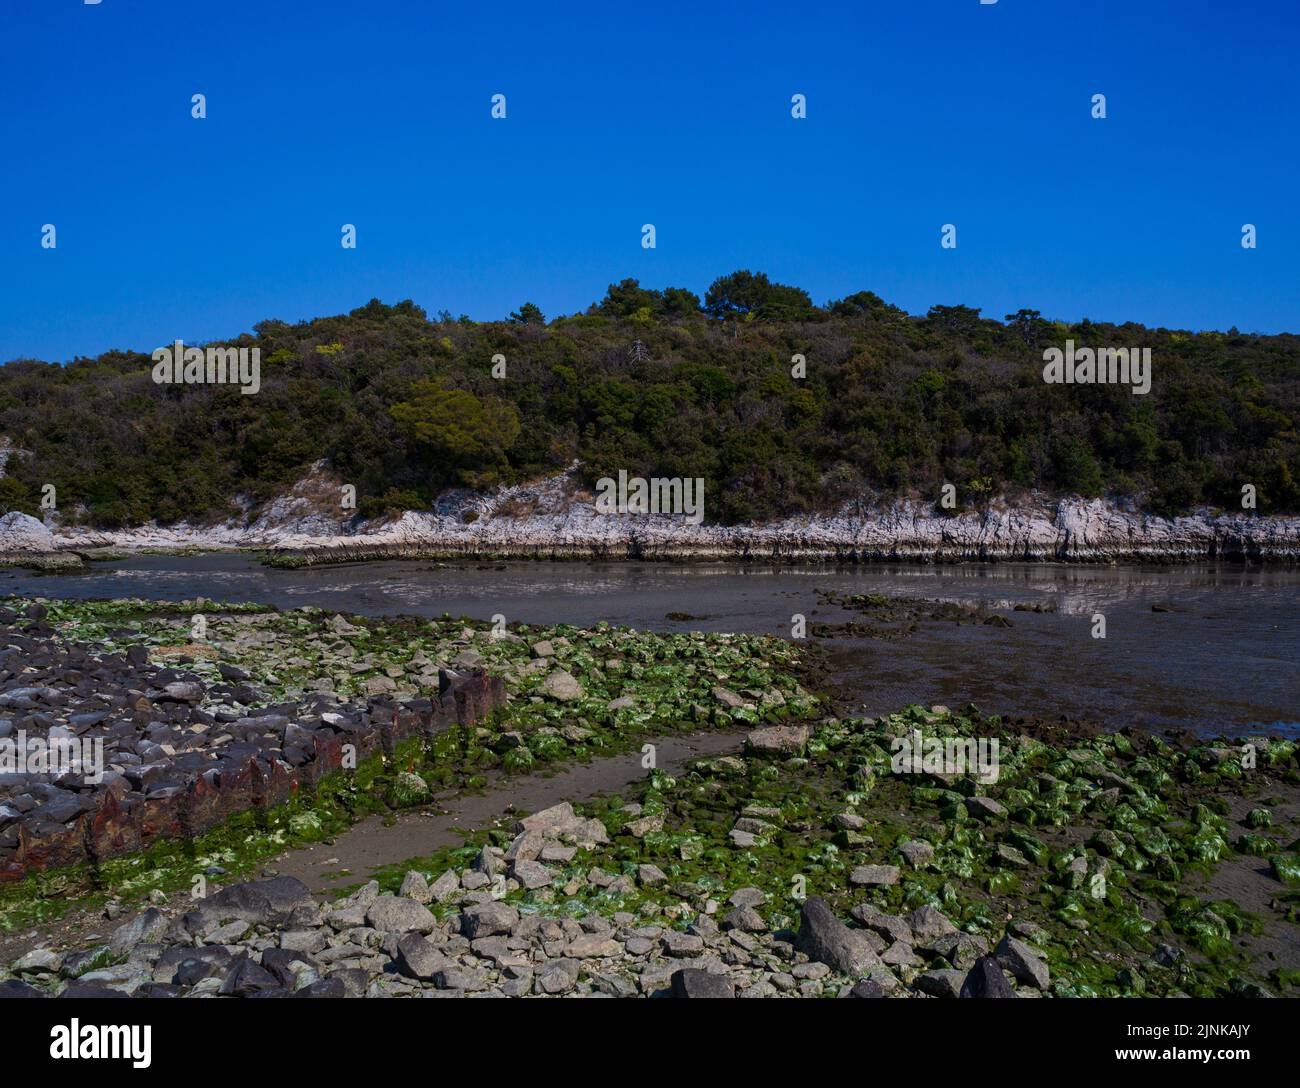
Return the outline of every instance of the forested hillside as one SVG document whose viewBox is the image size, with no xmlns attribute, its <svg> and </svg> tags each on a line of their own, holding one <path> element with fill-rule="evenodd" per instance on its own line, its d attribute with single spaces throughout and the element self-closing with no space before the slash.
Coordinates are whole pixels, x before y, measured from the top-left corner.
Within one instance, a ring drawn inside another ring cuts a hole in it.
<svg viewBox="0 0 1300 1088">
<path fill-rule="evenodd" d="M 37 512 L 42 485 L 55 485 L 60 516 L 106 527 L 229 517 L 237 493 L 263 502 L 322 457 L 357 488 L 362 513 L 422 507 L 448 485 L 483 486 L 559 471 L 578 459 L 589 481 L 625 468 L 631 475 L 705 478 L 709 521 L 739 522 L 834 506 L 849 497 L 916 494 L 935 499 L 943 482 L 956 483 L 963 506 L 1023 490 L 1133 496 L 1149 510 L 1174 514 L 1203 504 L 1239 509 L 1242 483 L 1256 485 L 1260 513 L 1300 511 L 1300 338 L 1049 321 L 1027 309 L 998 322 L 964 306 L 938 306 L 915 318 L 866 291 L 819 307 L 802 291 L 743 271 L 716 280 L 702 299 L 684 288 L 653 292 L 625 279 L 585 313 L 549 321 L 528 303 L 502 322 L 477 323 L 445 313 L 432 320 L 413 302 L 367 304 L 346 315 L 293 324 L 268 319 L 230 345 L 261 349 L 261 392 L 244 396 L 237 386 L 155 385 L 149 345 L 58 365 L 21 359 L 0 367 L 0 434 L 17 448 L 0 483 L 0 509 Z M 1079 345 L 1152 348 L 1153 390 L 1138 397 L 1126 386 L 1047 385 L 1042 378 L 1043 350 L 1071 338 Z M 790 376 L 795 354 L 806 358 L 806 378 Z M 492 376 L 494 355 L 505 356 L 505 377 Z"/>
</svg>

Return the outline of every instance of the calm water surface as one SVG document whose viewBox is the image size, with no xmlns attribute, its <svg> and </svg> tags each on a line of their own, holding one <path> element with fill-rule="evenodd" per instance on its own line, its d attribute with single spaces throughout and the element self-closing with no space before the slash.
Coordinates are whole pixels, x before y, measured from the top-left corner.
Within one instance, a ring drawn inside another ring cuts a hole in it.
<svg viewBox="0 0 1300 1088">
<path fill-rule="evenodd" d="M 838 667 L 870 714 L 914 703 L 976 704 L 989 713 L 1092 716 L 1115 725 L 1185 726 L 1211 733 L 1268 725 L 1296 732 L 1300 716 L 1300 570 L 1230 567 L 1097 567 L 1044 564 L 765 567 L 730 564 L 534 563 L 437 565 L 424 562 L 398 562 L 284 571 L 261 567 L 252 555 L 222 555 L 142 556 L 69 575 L 0 570 L 0 593 L 77 598 L 141 597 L 163 601 L 202 597 L 294 607 L 306 605 L 371 614 L 463 615 L 484 620 L 501 613 L 511 622 L 591 624 L 600 621 L 662 631 L 694 629 L 790 635 L 793 614 L 833 623 L 853 616 L 818 601 L 817 590 L 914 596 L 976 604 L 1008 611 L 1011 629 L 927 622 L 903 641 L 830 640 Z M 1055 603 L 1055 614 L 1012 613 L 1015 604 Z M 1106 616 L 1107 639 L 1092 639 L 1092 615 Z M 670 621 L 669 612 L 690 612 L 692 621 Z M 1152 612 L 1157 602 L 1173 611 Z"/>
</svg>

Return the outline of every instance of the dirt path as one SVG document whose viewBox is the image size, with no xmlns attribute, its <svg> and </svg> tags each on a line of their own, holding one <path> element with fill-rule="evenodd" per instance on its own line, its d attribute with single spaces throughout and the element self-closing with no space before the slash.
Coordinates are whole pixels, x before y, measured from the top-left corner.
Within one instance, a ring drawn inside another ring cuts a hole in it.
<svg viewBox="0 0 1300 1088">
<path fill-rule="evenodd" d="M 377 815 L 357 824 L 328 844 L 321 843 L 293 851 L 269 863 L 279 874 L 299 877 L 314 893 L 331 892 L 367 879 L 376 868 L 460 844 L 466 832 L 512 824 L 516 813 L 534 812 L 564 801 L 581 802 L 598 795 L 618 792 L 645 777 L 640 751 L 571 766 L 551 776 L 495 777 L 482 794 L 456 796 L 443 803 L 443 811 L 425 810 L 403 812 L 390 822 Z M 691 759 L 739 751 L 746 733 L 733 731 L 660 738 L 655 741 L 657 767 L 673 774 Z"/>
<path fill-rule="evenodd" d="M 623 789 L 645 777 L 640 750 L 568 766 L 550 775 L 508 776 L 498 773 L 489 776 L 488 788 L 479 794 L 454 796 L 441 802 L 439 809 L 409 810 L 386 822 L 384 817 L 374 816 L 360 822 L 328 843 L 319 843 L 267 859 L 264 872 L 298 877 L 315 893 L 330 893 L 367 879 L 374 869 L 462 843 L 464 833 L 513 823 L 514 813 L 534 812 L 564 801 L 579 802 Z M 96 913 L 75 911 L 36 929 L 0 935 L 0 961 L 10 962 L 36 947 L 67 947 L 93 943 L 99 937 L 105 938 L 143 910 L 143 905 L 109 921 Z M 675 774 L 690 759 L 740 751 L 746 730 L 648 738 L 656 747 L 656 763 L 659 768 Z"/>
</svg>

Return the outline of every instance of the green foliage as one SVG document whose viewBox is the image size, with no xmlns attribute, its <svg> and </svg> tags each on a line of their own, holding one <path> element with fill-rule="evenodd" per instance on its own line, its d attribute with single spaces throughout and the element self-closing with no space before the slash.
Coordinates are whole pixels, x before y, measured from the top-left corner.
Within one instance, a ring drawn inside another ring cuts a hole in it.
<svg viewBox="0 0 1300 1088">
<path fill-rule="evenodd" d="M 508 465 L 504 450 L 518 437 L 520 426 L 518 415 L 513 406 L 494 398 L 481 399 L 464 390 L 443 388 L 431 380 L 418 380 L 412 387 L 412 400 L 393 404 L 390 413 L 404 433 L 432 451 L 440 468 L 468 486 L 480 487 L 494 484 Z"/>
<path fill-rule="evenodd" d="M 513 324 L 545 325 L 545 317 L 540 308 L 531 302 L 526 302 L 521 306 L 519 311 L 510 313 L 508 320 Z"/>
<path fill-rule="evenodd" d="M 809 320 L 815 316 L 815 310 L 807 293 L 801 289 L 771 282 L 766 274 L 741 270 L 717 279 L 712 283 L 705 296 L 705 308 L 711 316 L 719 319 L 754 318 L 768 322 Z"/>
<path fill-rule="evenodd" d="M 34 512 L 44 483 L 56 485 L 61 513 L 104 527 L 232 517 L 234 496 L 265 502 L 322 458 L 357 488 L 363 515 L 390 512 L 398 501 L 424 508 L 447 485 L 483 486 L 561 471 L 578 458 L 589 483 L 606 474 L 703 477 L 710 492 L 709 518 L 729 523 L 835 507 L 848 500 L 913 493 L 934 498 L 945 480 L 977 499 L 1033 488 L 1052 494 L 1124 494 L 1156 513 L 1184 513 L 1203 505 L 1240 510 L 1242 484 L 1255 485 L 1260 514 L 1300 511 L 1300 338 L 1047 321 L 1029 309 L 998 323 L 965 306 L 937 306 L 915 318 L 865 290 L 815 308 L 804 293 L 744 270 L 714 281 L 704 301 L 682 287 L 657 291 L 625 278 L 585 313 L 550 322 L 526 303 L 512 321 L 477 323 L 445 313 L 433 322 L 415 304 L 372 301 L 348 314 L 293 324 L 266 320 L 236 343 L 261 349 L 263 387 L 251 397 L 230 386 L 161 386 L 151 382 L 149 354 L 115 351 L 60 366 L 22 359 L 0 367 L 0 433 L 15 446 L 0 484 L 0 508 Z M 1149 346 L 1153 355 L 1153 387 L 1145 397 L 1116 386 L 1050 386 L 1042 381 L 1042 350 L 1069 338 L 1081 346 Z M 508 360 L 507 380 L 493 380 L 490 359 L 499 352 Z M 807 358 L 807 378 L 790 377 L 794 354 Z"/>
</svg>

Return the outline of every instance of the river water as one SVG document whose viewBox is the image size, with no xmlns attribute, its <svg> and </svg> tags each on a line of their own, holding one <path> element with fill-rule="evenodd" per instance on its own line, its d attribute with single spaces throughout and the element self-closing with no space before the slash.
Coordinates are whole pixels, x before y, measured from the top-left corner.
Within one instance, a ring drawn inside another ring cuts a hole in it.
<svg viewBox="0 0 1300 1088">
<path fill-rule="evenodd" d="M 907 596 L 982 605 L 1008 615 L 1011 628 L 924 621 L 912 637 L 899 641 L 827 639 L 838 673 L 867 713 L 886 712 L 910 703 L 975 704 L 990 714 L 1089 717 L 1113 726 L 1188 727 L 1210 734 L 1265 727 L 1300 733 L 1300 569 L 1241 566 L 1116 567 L 1045 564 L 856 566 L 541 562 L 500 564 L 396 562 L 283 571 L 262 567 L 252 555 L 212 554 L 193 556 L 140 556 L 70 575 L 0 570 L 0 592 L 26 596 L 179 600 L 202 596 L 221 601 L 254 601 L 290 608 L 305 605 L 369 614 L 462 615 L 483 620 L 502 614 L 508 622 L 590 624 L 601 621 L 660 631 L 697 629 L 790 635 L 795 613 L 813 622 L 842 622 L 856 617 L 818 599 L 818 590 Z M 1055 613 L 1012 612 L 1016 603 L 1054 605 Z M 1093 638 L 1095 614 L 1105 616 L 1106 639 Z M 691 614 L 691 620 L 668 619 L 673 612 Z"/>
</svg>

